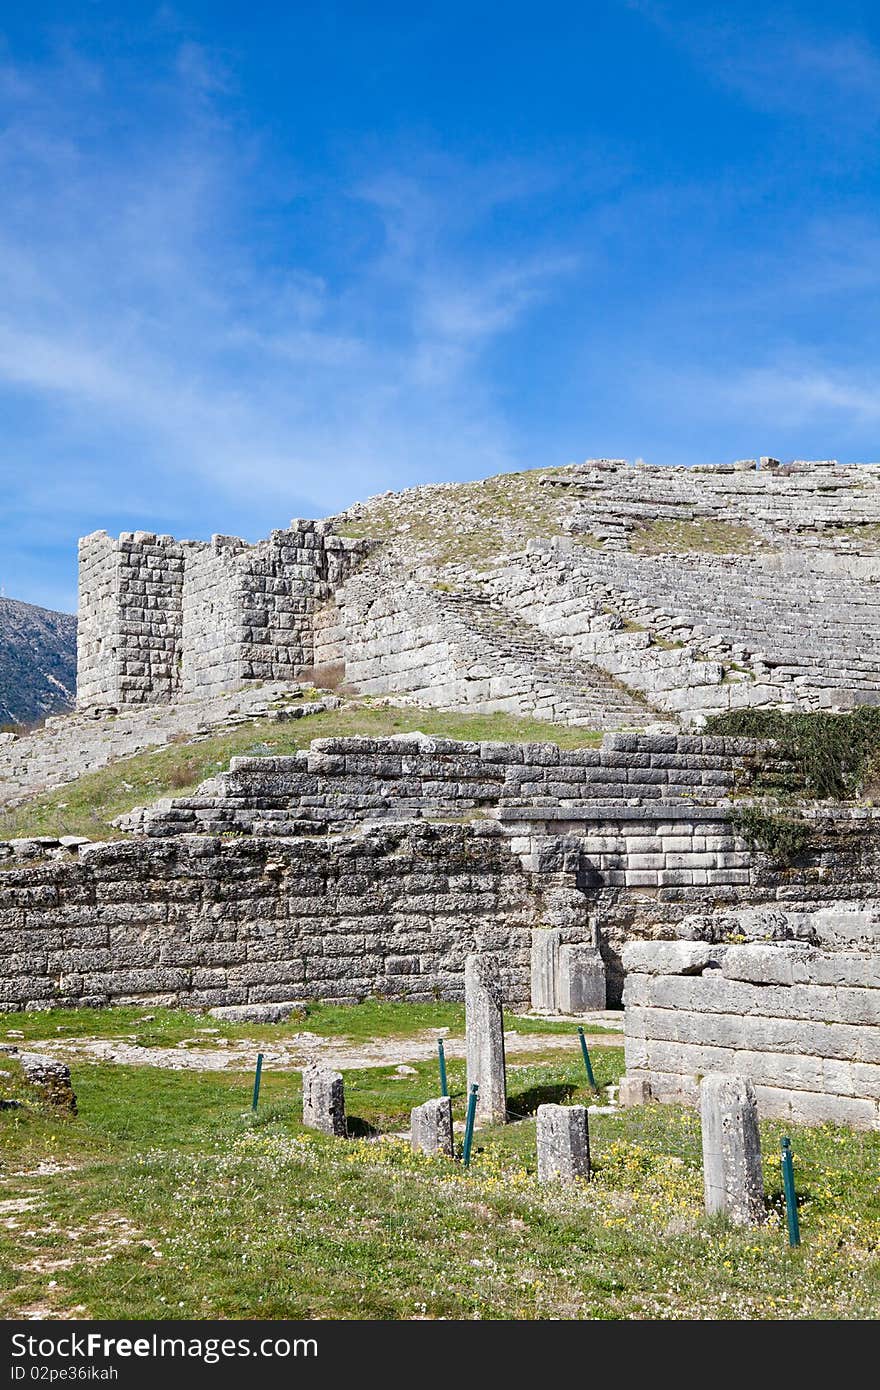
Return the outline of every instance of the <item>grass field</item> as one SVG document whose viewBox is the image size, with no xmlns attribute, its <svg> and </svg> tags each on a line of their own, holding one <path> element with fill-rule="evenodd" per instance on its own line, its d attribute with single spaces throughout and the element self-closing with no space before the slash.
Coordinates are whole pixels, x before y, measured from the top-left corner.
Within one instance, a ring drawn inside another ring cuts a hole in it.
<svg viewBox="0 0 880 1390">
<path fill-rule="evenodd" d="M 177 1072 L 150 1067 L 74 1065 L 80 1115 L 65 1119 L 31 1099 L 20 1082 L 14 1058 L 1 1058 L 3 1094 L 28 1101 L 22 1109 L 0 1111 L 0 1307 L 2 1314 L 118 1318 L 288 1317 L 373 1318 L 872 1318 L 880 1309 L 880 1136 L 827 1127 L 793 1132 L 804 1244 L 792 1253 L 785 1240 L 778 1159 L 781 1125 L 762 1125 L 770 1216 L 764 1228 L 741 1231 L 702 1216 L 699 1118 L 690 1111 L 655 1106 L 591 1117 L 594 1181 L 542 1188 L 535 1178 L 534 1108 L 544 1099 L 590 1102 L 575 1041 L 571 1053 L 543 1052 L 508 1070 L 509 1110 L 522 1119 L 478 1134 L 473 1166 L 413 1156 L 403 1138 L 410 1107 L 437 1093 L 436 1065 L 418 1061 L 401 1077 L 392 1065 L 346 1072 L 347 1108 L 355 1140 L 332 1140 L 301 1130 L 299 1075 L 264 1073 L 260 1110 L 251 1113 L 251 1073 Z M 406 1037 L 426 1027 L 425 1009 L 399 1006 L 391 1019 L 379 1004 L 371 1020 L 354 1009 L 327 1009 L 326 1028 L 349 1037 L 398 1037 L 400 1061 L 407 1061 Z M 593 1047 L 594 1067 L 601 1087 L 617 1078 L 622 1051 L 611 1045 Z M 464 1064 L 450 1060 L 449 1075 L 457 1120 L 464 1112 Z M 107 1031 L 130 1032 L 128 1011 L 106 1011 Z M 320 1010 L 308 1024 L 318 1031 Z"/>
<path fill-rule="evenodd" d="M 592 730 L 503 714 L 468 715 L 424 709 L 359 704 L 325 712 L 294 721 L 277 722 L 264 719 L 243 724 L 232 731 L 191 743 L 176 743 L 121 759 L 0 815 L 0 839 L 31 836 L 81 835 L 101 840 L 117 834 L 111 820 L 136 806 L 148 804 L 167 795 L 185 795 L 207 778 L 227 769 L 231 757 L 245 754 L 290 755 L 307 748 L 314 738 L 362 735 L 376 738 L 417 731 L 467 741 L 548 742 L 566 748 L 597 747 L 603 735 Z"/>
<path fill-rule="evenodd" d="M 46 1038 L 128 1038 L 142 1047 L 168 1047 L 186 1039 L 199 1038 L 208 1046 L 214 1037 L 282 1042 L 304 1028 L 319 1036 L 357 1040 L 411 1037 L 424 1029 L 445 1029 L 464 1034 L 464 1004 L 439 1002 L 413 1004 L 372 998 L 355 1007 L 318 1002 L 306 1003 L 284 1022 L 276 1024 L 235 1023 L 174 1008 L 133 1006 L 129 1007 L 39 1010 L 0 1015 L 0 1041 L 20 1045 Z M 522 1033 L 559 1034 L 575 1032 L 573 1022 L 506 1015 L 505 1026 Z M 614 1033 L 591 1025 L 590 1034 Z"/>
</svg>

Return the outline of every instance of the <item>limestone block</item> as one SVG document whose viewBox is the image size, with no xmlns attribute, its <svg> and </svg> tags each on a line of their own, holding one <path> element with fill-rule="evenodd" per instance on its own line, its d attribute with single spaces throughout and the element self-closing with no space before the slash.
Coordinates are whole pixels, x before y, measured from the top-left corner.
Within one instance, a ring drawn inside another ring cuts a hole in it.
<svg viewBox="0 0 880 1390">
<path fill-rule="evenodd" d="M 441 1154 L 453 1158 L 453 1133 L 451 1100 L 448 1096 L 431 1100 L 411 1110 L 411 1143 L 413 1151 L 429 1154 Z"/>
<path fill-rule="evenodd" d="M 705 1208 L 708 1215 L 725 1214 L 737 1225 L 753 1225 L 762 1223 L 766 1213 L 755 1095 L 751 1081 L 739 1075 L 712 1073 L 703 1077 L 700 1086 L 700 1103 L 703 1149 Z"/>
<path fill-rule="evenodd" d="M 561 931 L 557 928 L 539 928 L 532 931 L 531 944 L 531 1008 L 538 1013 L 555 1013 L 559 1010 L 558 990 L 560 959 Z"/>
<path fill-rule="evenodd" d="M 604 1010 L 606 1006 L 606 970 L 600 953 L 597 948 L 576 944 L 562 945 L 559 952 L 558 1005 L 560 1013 L 576 1015 L 596 1010 Z"/>
<path fill-rule="evenodd" d="M 636 1075 L 625 1075 L 620 1078 L 617 1097 L 618 1105 L 623 1108 L 637 1107 L 649 1103 L 651 1099 L 651 1089 L 649 1080 L 645 1077 Z"/>
<path fill-rule="evenodd" d="M 805 961 L 813 954 L 808 948 L 752 944 L 730 946 L 726 950 L 722 964 L 722 973 L 727 979 L 744 981 L 760 985 L 773 985 L 786 986 L 794 983 L 794 960 Z"/>
<path fill-rule="evenodd" d="M 343 1079 L 341 1074 L 316 1064 L 304 1068 L 302 1074 L 303 1096 L 303 1123 L 305 1127 L 315 1129 L 332 1136 L 347 1137 L 347 1128 L 345 1112 Z"/>
<path fill-rule="evenodd" d="M 590 1152 L 587 1108 L 583 1106 L 566 1106 L 544 1103 L 537 1108 L 537 1156 L 539 1181 L 546 1183 L 557 1181 L 567 1182 L 579 1178 L 588 1179 L 590 1175 Z"/>
<path fill-rule="evenodd" d="M 485 955 L 468 955 L 465 965 L 466 1046 L 468 1091 L 474 1083 L 479 1086 L 476 1119 L 480 1124 L 498 1124 L 506 1122 L 506 1075 L 501 984 L 497 960 Z"/>
<path fill-rule="evenodd" d="M 36 1088 L 51 1104 L 76 1114 L 77 1110 L 77 1103 L 71 1080 L 70 1067 L 54 1058 L 32 1053 L 21 1053 L 18 1058 L 25 1080 Z"/>
<path fill-rule="evenodd" d="M 701 975 L 704 970 L 718 965 L 723 958 L 724 948 L 699 942 L 676 941 L 672 942 L 633 942 L 626 945 L 622 953 L 622 963 L 626 972 L 673 976 L 680 975 Z"/>
</svg>

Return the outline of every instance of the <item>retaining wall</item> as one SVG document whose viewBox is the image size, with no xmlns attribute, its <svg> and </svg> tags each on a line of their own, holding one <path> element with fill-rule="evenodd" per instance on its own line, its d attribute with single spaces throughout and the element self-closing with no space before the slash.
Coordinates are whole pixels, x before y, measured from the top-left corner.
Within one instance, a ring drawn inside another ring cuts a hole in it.
<svg viewBox="0 0 880 1390">
<path fill-rule="evenodd" d="M 714 1070 L 746 1075 L 752 1080 L 762 1114 L 809 1123 L 835 1122 L 863 1129 L 880 1128 L 880 952 L 823 952 L 797 944 L 759 944 L 716 946 L 690 942 L 633 943 L 625 949 L 625 1041 L 627 1074 L 648 1080 L 654 1099 L 698 1105 L 700 1076 Z"/>
<path fill-rule="evenodd" d="M 378 828 L 345 840 L 284 842 L 188 836 L 162 842 L 116 842 L 81 847 L 78 862 L 0 869 L 0 1009 L 157 1002 L 199 1006 L 320 998 L 351 1001 L 371 995 L 413 999 L 463 998 L 464 957 L 477 950 L 498 954 L 506 1001 L 526 1005 L 529 995 L 531 928 L 540 922 L 541 898 L 497 827 L 400 825 Z"/>
</svg>

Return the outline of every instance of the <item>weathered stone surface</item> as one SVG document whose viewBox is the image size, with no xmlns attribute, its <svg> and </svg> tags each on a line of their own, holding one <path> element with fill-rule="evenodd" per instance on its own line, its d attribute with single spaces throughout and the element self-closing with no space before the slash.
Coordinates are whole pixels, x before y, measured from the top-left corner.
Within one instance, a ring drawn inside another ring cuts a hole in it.
<svg viewBox="0 0 880 1390">
<path fill-rule="evenodd" d="M 625 1046 L 627 1068 L 646 1078 L 656 1098 L 696 1101 L 693 1077 L 715 1071 L 748 1075 L 766 1115 L 812 1123 L 832 1121 L 874 1129 L 880 1122 L 880 980 L 871 953 L 825 952 L 791 943 L 776 945 L 716 947 L 720 967 L 698 976 L 652 974 L 647 970 L 629 976 L 626 989 Z"/>
<path fill-rule="evenodd" d="M 579 1015 L 587 1012 L 606 1009 L 606 973 L 601 954 L 598 949 L 589 946 L 568 944 L 560 947 L 558 995 L 559 1011 L 563 1014 Z"/>
<path fill-rule="evenodd" d="M 469 826 L 409 823 L 375 827 L 353 837 L 290 839 L 181 835 L 91 845 L 87 856 L 72 863 L 49 863 L 0 871 L 0 1005 L 18 1009 L 39 1001 L 57 1004 L 164 1001 L 204 1008 L 262 1005 L 288 1006 L 295 1000 L 361 998 L 377 994 L 406 999 L 464 998 L 464 957 L 478 948 L 498 957 L 507 998 L 521 1008 L 528 1004 L 531 931 L 540 908 L 523 869 L 494 825 L 490 834 L 476 834 Z"/>
<path fill-rule="evenodd" d="M 587 1108 L 583 1106 L 567 1106 L 545 1103 L 537 1108 L 537 1149 L 538 1177 L 541 1182 L 564 1181 L 590 1177 L 590 1152 Z"/>
<path fill-rule="evenodd" d="M 210 543 L 184 542 L 146 532 L 125 533 L 115 540 L 100 531 L 80 541 L 80 576 L 77 695 L 79 707 L 168 703 L 187 696 L 215 696 L 252 680 L 292 680 L 300 669 L 315 667 L 316 608 L 330 598 L 335 587 L 369 548 L 369 543 L 334 536 L 331 523 L 299 520 L 254 546 L 234 537 L 214 536 Z M 329 639 L 326 624 L 319 624 L 323 643 Z"/>
<path fill-rule="evenodd" d="M 652 1097 L 650 1084 L 647 1079 L 639 1076 L 624 1075 L 620 1079 L 618 1087 L 617 1100 L 620 1108 L 628 1108 L 641 1106 L 649 1103 Z"/>
<path fill-rule="evenodd" d="M 211 1008 L 207 1011 L 214 1018 L 231 1022 L 275 1023 L 286 1020 L 293 1014 L 305 1015 L 305 1008 L 297 1002 L 273 1004 L 269 1003 L 217 1006 Z"/>
<path fill-rule="evenodd" d="M 531 1007 L 535 1012 L 552 1014 L 558 1011 L 558 990 L 559 956 L 561 940 L 561 930 L 553 928 L 540 928 L 532 932 L 531 959 Z"/>
<path fill-rule="evenodd" d="M 303 1123 L 305 1127 L 315 1129 L 332 1136 L 347 1137 L 347 1127 L 344 1098 L 344 1086 L 342 1074 L 318 1065 L 305 1067 L 302 1073 L 303 1097 Z"/>
<path fill-rule="evenodd" d="M 755 1094 L 751 1082 L 745 1077 L 722 1073 L 713 1073 L 703 1077 L 700 1086 L 700 1109 L 702 1130 L 705 1204 L 707 1215 L 725 1214 L 737 1225 L 759 1225 L 765 1218 L 766 1212 Z"/>
<path fill-rule="evenodd" d="M 61 1061 L 39 1054 L 22 1052 L 18 1058 L 25 1081 L 34 1086 L 42 1096 L 52 1104 L 76 1114 L 77 1110 L 77 1100 L 72 1086 L 70 1068 Z"/>
<path fill-rule="evenodd" d="M 413 1151 L 429 1154 L 441 1154 L 452 1158 L 454 1153 L 451 1099 L 447 1096 L 430 1100 L 420 1106 L 413 1108 L 411 1112 L 411 1142 Z"/>
<path fill-rule="evenodd" d="M 680 941 L 666 942 L 646 942 L 636 941 L 627 945 L 622 952 L 622 961 L 626 973 L 643 973 L 663 975 L 701 975 L 706 969 L 719 965 L 721 957 L 718 948 L 701 942 Z"/>
<path fill-rule="evenodd" d="M 497 962 L 486 955 L 468 955 L 465 964 L 465 988 L 467 1079 L 468 1091 L 474 1083 L 479 1086 L 476 1116 L 477 1124 L 498 1124 L 506 1122 L 506 1075 L 501 978 Z"/>
</svg>

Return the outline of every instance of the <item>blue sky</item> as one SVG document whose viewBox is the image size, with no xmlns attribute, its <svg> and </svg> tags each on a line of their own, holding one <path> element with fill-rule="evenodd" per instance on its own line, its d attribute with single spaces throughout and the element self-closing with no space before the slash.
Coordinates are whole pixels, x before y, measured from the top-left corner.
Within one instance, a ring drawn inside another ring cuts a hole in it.
<svg viewBox="0 0 880 1390">
<path fill-rule="evenodd" d="M 0 18 L 0 577 L 4 594 L 53 607 L 75 607 L 75 538 L 91 529 L 155 529 L 190 538 L 225 532 L 256 538 L 295 515 L 325 515 L 376 491 L 608 455 L 684 464 L 748 456 L 880 458 L 880 11 L 874 3 L 724 4 L 627 0 L 543 4 L 240 3 L 124 4 L 6 0 Z"/>
</svg>

